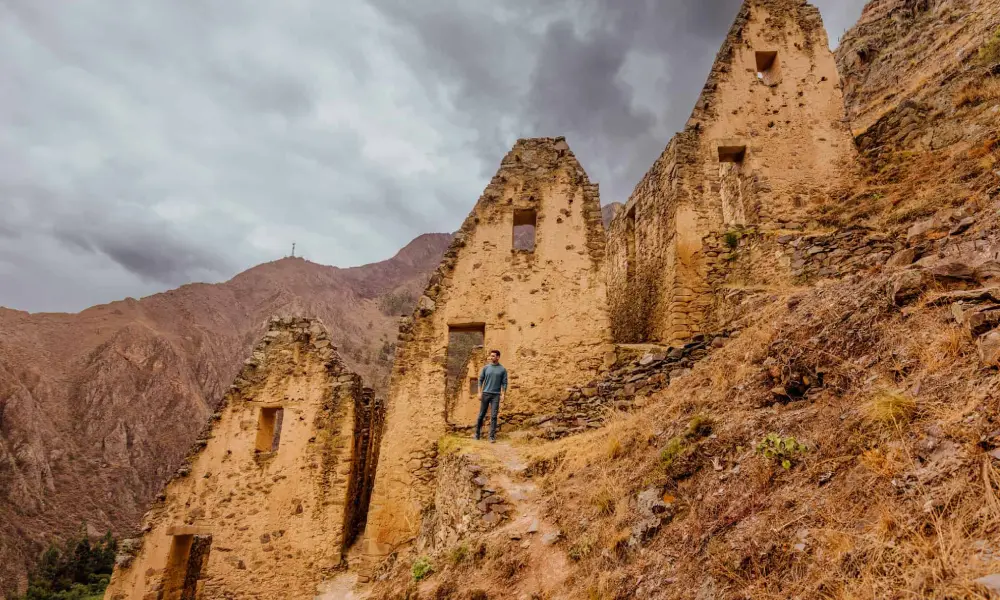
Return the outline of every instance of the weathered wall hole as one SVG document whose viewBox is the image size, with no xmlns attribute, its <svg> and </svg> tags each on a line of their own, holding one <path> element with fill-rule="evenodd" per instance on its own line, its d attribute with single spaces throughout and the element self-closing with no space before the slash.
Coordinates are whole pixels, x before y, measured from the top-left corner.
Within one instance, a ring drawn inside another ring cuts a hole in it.
<svg viewBox="0 0 1000 600">
<path fill-rule="evenodd" d="M 718 158 L 721 163 L 743 163 L 746 153 L 746 145 L 720 145 L 718 148 Z"/>
<path fill-rule="evenodd" d="M 534 252 L 536 243 L 537 212 L 532 209 L 515 209 L 513 217 L 513 247 L 514 251 Z"/>
<path fill-rule="evenodd" d="M 260 409 L 255 447 L 256 452 L 262 452 L 264 453 L 277 451 L 280 441 L 281 430 L 283 419 L 283 408 L 277 407 L 266 407 Z"/>
</svg>

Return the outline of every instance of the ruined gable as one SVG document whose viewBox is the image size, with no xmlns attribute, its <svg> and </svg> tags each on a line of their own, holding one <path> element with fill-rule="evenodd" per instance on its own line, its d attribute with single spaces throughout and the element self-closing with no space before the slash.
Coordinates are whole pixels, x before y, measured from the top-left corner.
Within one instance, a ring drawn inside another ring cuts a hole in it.
<svg viewBox="0 0 1000 600">
<path fill-rule="evenodd" d="M 120 556 L 106 599 L 271 598 L 313 598 L 318 584 L 342 565 L 345 549 L 362 531 L 377 458 L 383 407 L 357 375 L 346 370 L 320 321 L 297 318 L 275 319 L 247 362 L 202 437 L 144 519 L 142 541 L 127 544 L 133 553 Z"/>
<path fill-rule="evenodd" d="M 467 389 L 482 363 L 470 365 L 467 355 L 449 360 L 449 352 L 460 351 L 448 342 L 459 332 L 474 338 L 463 347 L 481 361 L 488 349 L 498 349 L 509 372 L 510 388 L 500 411 L 502 420 L 510 425 L 557 408 L 567 385 L 594 377 L 602 367 L 610 340 L 603 269 L 604 233 L 597 186 L 589 180 L 563 138 L 518 140 L 461 228 L 439 269 L 434 273 L 413 317 L 403 324 L 391 383 L 385 435 L 366 537 L 371 554 L 382 555 L 413 537 L 421 520 L 420 512 L 431 500 L 437 463 L 436 440 L 451 427 L 470 426 L 478 407 L 478 390 Z M 533 244 L 518 238 L 533 234 Z M 533 224 L 533 232 L 520 229 Z"/>
<path fill-rule="evenodd" d="M 713 328 L 718 320 L 714 290 L 726 284 L 771 284 L 791 278 L 790 263 L 756 246 L 753 257 L 737 256 L 737 245 L 745 234 L 768 236 L 805 227 L 809 205 L 825 201 L 848 159 L 854 156 L 853 142 L 842 118 L 842 107 L 836 67 L 818 10 L 801 0 L 748 0 L 740 9 L 683 132 L 676 136 L 640 183 L 609 229 L 608 254 L 609 307 L 616 341 L 684 341 Z"/>
</svg>

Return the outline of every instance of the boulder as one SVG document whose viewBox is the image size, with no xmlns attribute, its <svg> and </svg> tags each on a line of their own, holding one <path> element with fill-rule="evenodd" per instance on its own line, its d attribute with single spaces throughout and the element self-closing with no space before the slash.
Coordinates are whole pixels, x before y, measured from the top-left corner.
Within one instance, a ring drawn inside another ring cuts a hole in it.
<svg viewBox="0 0 1000 600">
<path fill-rule="evenodd" d="M 984 366 L 993 367 L 1000 367 L 1000 331 L 993 330 L 980 337 L 977 343 L 981 362 Z"/>
<path fill-rule="evenodd" d="M 908 269 L 894 274 L 890 280 L 890 292 L 894 303 L 898 306 L 902 306 L 918 298 L 925 290 L 929 282 L 928 274 L 922 270 Z"/>
<path fill-rule="evenodd" d="M 919 251 L 915 248 L 906 248 L 895 254 L 886 262 L 886 266 L 890 268 L 897 268 L 909 266 L 919 258 Z"/>
<path fill-rule="evenodd" d="M 994 284 L 1000 282 L 1000 262 L 993 260 L 989 260 L 977 266 L 974 271 L 974 279 L 981 284 L 985 285 L 993 283 Z"/>
<path fill-rule="evenodd" d="M 946 209 L 925 220 L 918 222 L 911 226 L 907 233 L 907 240 L 911 243 L 917 243 L 936 240 L 946 237 L 954 232 L 959 233 L 971 226 L 975 221 L 969 221 L 970 217 L 963 209 Z"/>
<path fill-rule="evenodd" d="M 992 306 L 986 308 L 974 311 L 963 315 L 964 322 L 973 336 L 979 336 L 997 328 L 1000 323 L 1000 306 Z"/>
<path fill-rule="evenodd" d="M 975 269 L 965 261 L 951 261 L 946 263 L 942 263 L 929 268 L 928 271 L 935 279 L 942 279 L 964 281 L 975 281 Z"/>
</svg>

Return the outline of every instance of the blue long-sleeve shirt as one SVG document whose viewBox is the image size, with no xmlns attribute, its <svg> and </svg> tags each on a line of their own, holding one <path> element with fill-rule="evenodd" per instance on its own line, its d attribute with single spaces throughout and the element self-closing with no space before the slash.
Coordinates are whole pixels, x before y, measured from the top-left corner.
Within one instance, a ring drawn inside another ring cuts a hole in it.
<svg viewBox="0 0 1000 600">
<path fill-rule="evenodd" d="M 508 382 L 508 377 L 507 370 L 500 364 L 495 365 L 491 363 L 484 366 L 480 373 L 478 381 L 480 392 L 485 393 L 498 394 L 507 390 Z"/>
</svg>

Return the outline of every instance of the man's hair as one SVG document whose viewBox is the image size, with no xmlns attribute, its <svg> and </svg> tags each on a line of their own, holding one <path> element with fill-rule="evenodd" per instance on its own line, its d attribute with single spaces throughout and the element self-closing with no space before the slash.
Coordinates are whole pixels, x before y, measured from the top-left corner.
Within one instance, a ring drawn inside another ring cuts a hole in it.
<svg viewBox="0 0 1000 600">
<path fill-rule="evenodd" d="M 489 354 L 496 354 L 498 358 L 502 355 L 501 354 L 499 350 L 493 349 L 495 350 L 491 350 Z"/>
</svg>

